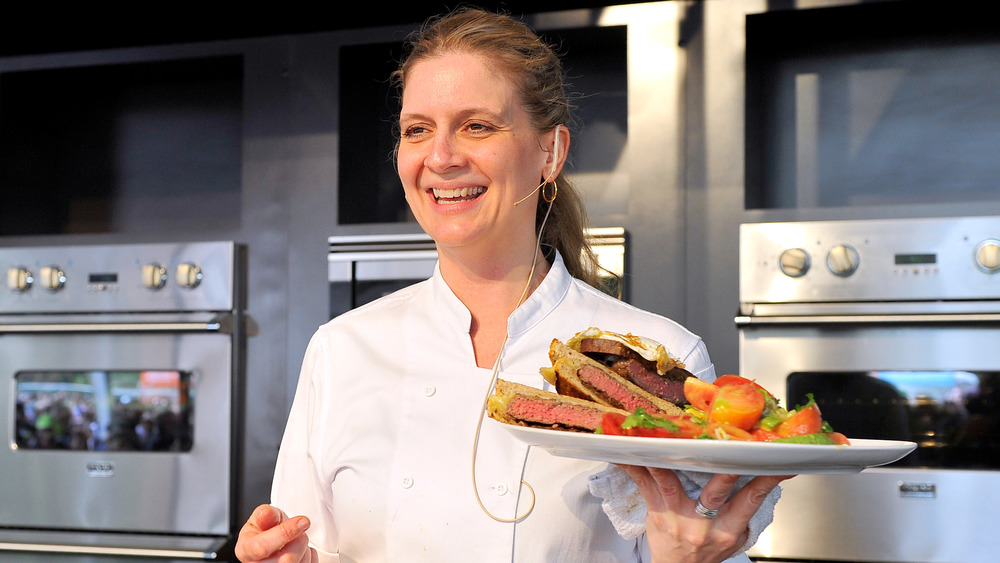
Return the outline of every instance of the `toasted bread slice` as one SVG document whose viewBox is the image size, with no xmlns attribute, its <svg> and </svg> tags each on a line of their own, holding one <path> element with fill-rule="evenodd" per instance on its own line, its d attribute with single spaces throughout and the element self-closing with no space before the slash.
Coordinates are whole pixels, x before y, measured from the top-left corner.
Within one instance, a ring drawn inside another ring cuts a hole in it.
<svg viewBox="0 0 1000 563">
<path fill-rule="evenodd" d="M 556 391 L 560 394 L 590 400 L 627 411 L 632 412 L 637 408 L 644 408 L 649 414 L 668 415 L 680 415 L 683 411 L 680 407 L 645 390 L 613 371 L 603 364 L 564 344 L 555 338 L 550 345 L 549 356 L 553 366 L 540 369 L 543 376 L 556 387 Z"/>
</svg>

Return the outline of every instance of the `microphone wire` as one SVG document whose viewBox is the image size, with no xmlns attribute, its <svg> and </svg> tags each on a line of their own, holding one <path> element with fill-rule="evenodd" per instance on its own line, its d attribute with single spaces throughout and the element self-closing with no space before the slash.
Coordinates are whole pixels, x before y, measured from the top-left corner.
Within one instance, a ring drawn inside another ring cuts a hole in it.
<svg viewBox="0 0 1000 563">
<path fill-rule="evenodd" d="M 505 351 L 509 335 L 505 330 L 505 334 L 501 349 L 492 369 L 491 379 L 480 412 L 476 428 L 472 452 L 472 479 L 473 489 L 477 502 L 484 513 L 492 519 L 501 523 L 517 523 L 523 520 L 532 513 L 535 505 L 535 495 L 533 487 L 523 479 L 519 483 L 524 486 L 530 494 L 530 504 L 527 509 L 522 515 L 511 518 L 502 518 L 492 513 L 484 504 L 478 491 L 476 471 L 476 464 L 479 441 L 483 421 L 486 415 L 489 400 L 498 378 L 499 367 Z M 539 228 L 533 258 L 526 285 L 516 305 L 515 310 L 523 304 L 527 297 L 530 290 L 538 258 L 541 252 L 541 238 L 555 199 L 555 194 L 551 199 L 545 198 L 548 204 L 543 220 Z M 541 185 L 532 192 L 532 194 L 548 182 L 544 180 Z M 515 206 L 525 200 L 523 199 L 514 204 Z"/>
</svg>

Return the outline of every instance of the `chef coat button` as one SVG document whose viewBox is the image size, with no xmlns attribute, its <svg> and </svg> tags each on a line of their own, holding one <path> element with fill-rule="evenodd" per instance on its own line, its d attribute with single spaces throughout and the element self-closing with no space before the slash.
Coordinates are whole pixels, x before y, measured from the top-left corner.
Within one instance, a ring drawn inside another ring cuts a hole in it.
<svg viewBox="0 0 1000 563">
<path fill-rule="evenodd" d="M 413 478 L 408 476 L 402 479 L 401 484 L 404 489 L 408 489 L 412 487 L 413 483 Z"/>
<path fill-rule="evenodd" d="M 501 496 L 505 495 L 509 489 L 505 483 L 500 483 L 492 487 L 496 495 Z"/>
<path fill-rule="evenodd" d="M 427 385 L 424 389 L 424 394 L 426 397 L 430 397 L 434 395 L 436 391 L 435 387 L 431 385 Z"/>
</svg>

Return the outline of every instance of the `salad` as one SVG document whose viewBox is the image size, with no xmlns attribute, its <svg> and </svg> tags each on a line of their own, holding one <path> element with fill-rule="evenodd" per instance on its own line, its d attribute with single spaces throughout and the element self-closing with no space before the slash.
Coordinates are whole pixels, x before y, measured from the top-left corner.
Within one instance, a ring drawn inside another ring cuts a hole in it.
<svg viewBox="0 0 1000 563">
<path fill-rule="evenodd" d="M 773 395 L 754 381 L 737 375 L 722 375 L 713 384 L 689 376 L 684 382 L 684 395 L 688 402 L 682 415 L 670 416 L 651 415 L 640 408 L 631 414 L 605 413 L 596 432 L 608 435 L 638 436 L 672 438 L 735 440 L 766 442 L 787 442 L 803 444 L 849 445 L 849 441 L 843 434 L 836 432 L 823 419 L 819 408 L 811 394 L 806 404 L 790 409 L 783 408 Z"/>
</svg>

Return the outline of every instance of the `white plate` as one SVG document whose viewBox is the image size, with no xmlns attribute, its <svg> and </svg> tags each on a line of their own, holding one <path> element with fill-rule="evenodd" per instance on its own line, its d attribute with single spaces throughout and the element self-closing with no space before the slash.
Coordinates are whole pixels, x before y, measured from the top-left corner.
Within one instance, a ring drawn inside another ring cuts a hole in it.
<svg viewBox="0 0 1000 563">
<path fill-rule="evenodd" d="M 849 446 L 778 443 L 613 436 L 534 428 L 498 423 L 503 425 L 515 438 L 530 445 L 539 447 L 559 456 L 626 464 L 715 473 L 727 473 L 745 475 L 774 475 L 856 473 L 870 467 L 891 463 L 910 453 L 916 446 L 914 442 L 879 440 L 853 439 Z"/>
</svg>

